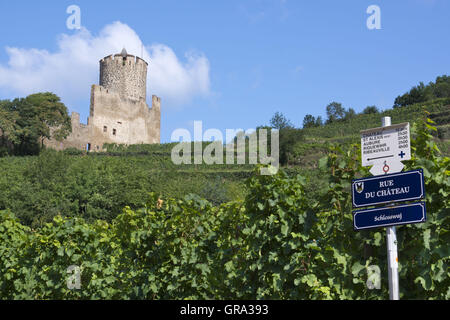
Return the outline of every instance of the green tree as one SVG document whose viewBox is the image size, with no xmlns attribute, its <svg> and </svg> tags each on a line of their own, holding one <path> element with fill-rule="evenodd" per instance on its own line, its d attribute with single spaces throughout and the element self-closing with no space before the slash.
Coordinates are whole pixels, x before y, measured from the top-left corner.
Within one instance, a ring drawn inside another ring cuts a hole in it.
<svg viewBox="0 0 450 320">
<path fill-rule="evenodd" d="M 98 194 L 104 189 L 114 189 L 135 179 L 128 176 L 136 172 L 134 160 L 121 167 L 126 176 L 116 185 L 104 187 L 104 177 L 114 183 L 117 179 L 111 175 L 118 171 L 113 157 L 101 157 L 105 162 L 95 167 L 100 170 L 96 177 L 85 173 L 94 165 L 89 161 L 100 157 L 76 157 L 77 161 L 84 161 L 83 167 L 66 170 L 68 162 L 73 160 L 55 151 L 43 152 L 40 156 L 21 159 L 17 168 L 22 168 L 24 161 L 38 160 L 28 171 L 36 175 L 25 180 L 42 184 L 43 189 L 49 191 L 41 200 L 41 205 L 53 200 L 58 213 L 51 221 L 36 228 L 23 225 L 13 213 L 0 207 L 0 299 L 125 299 L 191 300 L 230 299 L 322 299 L 345 300 L 388 299 L 385 231 L 381 228 L 355 232 L 353 224 L 351 187 L 353 179 L 369 175 L 368 168 L 361 166 L 361 147 L 359 143 L 348 146 L 334 145 L 318 163 L 320 171 L 316 172 L 327 184 L 321 192 L 315 185 L 315 198 L 308 197 L 308 185 L 315 183 L 302 175 L 292 176 L 282 169 L 273 175 L 261 175 L 259 165 L 247 181 L 248 192 L 245 199 L 215 206 L 194 194 L 176 199 L 163 197 L 156 193 L 146 194 L 145 206 L 134 209 L 128 206 L 110 221 L 101 220 L 87 221 L 79 217 L 67 218 L 59 206 L 61 197 L 76 188 L 89 200 L 99 202 L 107 211 L 111 210 Z M 441 155 L 432 134 L 437 130 L 432 120 L 425 119 L 411 126 L 411 160 L 405 161 L 405 170 L 423 169 L 426 190 L 427 222 L 402 226 L 397 229 L 398 246 L 401 253 L 399 273 L 401 299 L 429 299 L 449 300 L 449 256 L 450 158 Z M 81 290 L 70 290 L 66 284 L 70 264 L 81 267 Z M 369 266 L 380 266 L 382 284 L 380 290 L 371 290 L 367 285 Z M 74 174 L 79 178 L 64 191 L 57 185 L 70 179 Z M 21 190 L 12 186 L 20 197 L 35 197 L 31 189 Z M 0 175 L 0 190 L 8 192 L 11 187 L 1 183 L 4 175 Z M 36 197 L 27 211 L 33 214 Z M 0 159 L 0 166 L 12 159 Z M 79 185 L 85 179 L 91 180 L 84 186 Z M 134 185 L 128 184 L 123 190 L 130 190 Z M 148 178 L 148 165 L 144 174 Z"/>
<path fill-rule="evenodd" d="M 10 153 L 12 150 L 13 144 L 19 142 L 19 135 L 20 131 L 17 125 L 17 120 L 19 116 L 17 111 L 12 110 L 11 106 L 11 102 L 8 100 L 0 101 L 0 155 Z"/>
<path fill-rule="evenodd" d="M 280 130 L 279 143 L 280 153 L 279 151 L 280 163 L 281 165 L 285 165 L 288 163 L 290 155 L 292 154 L 295 144 L 303 140 L 303 134 L 302 130 L 297 129 L 293 128 L 287 128 Z"/>
<path fill-rule="evenodd" d="M 345 109 L 343 108 L 341 103 L 335 102 L 331 102 L 326 108 L 327 118 L 328 116 L 327 123 L 332 123 L 343 119 L 345 115 Z"/>
<path fill-rule="evenodd" d="M 403 107 L 405 106 L 423 102 L 437 98 L 443 98 L 450 97 L 450 76 L 444 75 L 436 78 L 436 82 L 430 82 L 427 86 L 422 82 L 419 83 L 419 85 L 415 86 L 408 92 L 404 94 L 397 97 L 394 102 L 394 108 L 399 107 Z"/>
<path fill-rule="evenodd" d="M 68 114 L 67 108 L 60 100 L 58 96 L 49 92 L 29 95 L 28 97 L 16 99 L 12 102 L 13 108 L 19 115 L 16 124 L 21 128 L 20 135 L 20 140 L 19 144 L 15 146 L 16 153 L 24 155 L 29 154 L 37 154 L 42 148 L 45 139 L 53 139 L 60 141 L 67 137 L 71 131 L 71 120 Z"/>
<path fill-rule="evenodd" d="M 316 118 L 315 125 L 317 127 L 319 127 L 323 125 L 323 121 L 321 116 L 319 116 Z"/>
<path fill-rule="evenodd" d="M 345 113 L 344 119 L 347 120 L 354 118 L 356 115 L 356 113 L 354 109 L 353 108 L 349 108 Z"/>
<path fill-rule="evenodd" d="M 295 143 L 301 140 L 303 136 L 302 131 L 298 129 L 294 128 L 292 122 L 285 117 L 282 113 L 276 112 L 270 121 L 270 126 L 272 129 L 279 130 L 279 147 L 280 165 L 286 165 L 288 161 L 289 157 L 293 150 Z"/>
<path fill-rule="evenodd" d="M 271 119 L 270 122 L 271 127 L 275 129 L 281 130 L 287 128 L 292 128 L 294 127 L 291 122 L 291 121 L 286 118 L 282 113 L 278 112 L 277 111 Z"/>
<path fill-rule="evenodd" d="M 436 83 L 432 85 L 433 91 L 434 96 L 438 98 L 443 98 L 450 97 L 450 76 L 442 75 L 444 76 L 437 77 L 435 82 Z"/>
<path fill-rule="evenodd" d="M 379 113 L 379 112 L 378 108 L 374 105 L 372 106 L 368 106 L 363 110 L 363 114 L 374 114 Z"/>
<path fill-rule="evenodd" d="M 317 126 L 316 125 L 316 118 L 313 116 L 309 114 L 306 114 L 303 120 L 303 128 L 308 128 Z"/>
</svg>

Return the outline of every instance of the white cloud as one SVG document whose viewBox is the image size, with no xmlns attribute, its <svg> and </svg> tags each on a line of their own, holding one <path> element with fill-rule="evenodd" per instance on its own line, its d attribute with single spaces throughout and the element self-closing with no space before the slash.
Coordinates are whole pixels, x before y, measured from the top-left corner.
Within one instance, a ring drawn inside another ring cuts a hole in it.
<svg viewBox="0 0 450 320">
<path fill-rule="evenodd" d="M 161 44 L 157 44 L 147 47 L 150 54 L 150 87 L 156 92 L 165 97 L 170 97 L 177 105 L 193 95 L 207 96 L 210 92 L 209 68 L 209 62 L 207 58 L 201 55 L 190 52 L 184 54 L 187 62 L 183 64 L 177 57 L 171 48 Z"/>
<path fill-rule="evenodd" d="M 44 91 L 50 91 L 58 94 L 71 110 L 70 103 L 78 100 L 89 92 L 91 84 L 98 84 L 99 74 L 99 60 L 108 55 L 118 53 L 125 47 L 129 54 L 141 56 L 149 63 L 147 86 L 148 86 L 148 95 L 155 94 L 162 98 L 165 106 L 179 106 L 197 96 L 208 96 L 210 92 L 209 60 L 203 55 L 190 52 L 186 53 L 183 62 L 178 58 L 172 49 L 163 44 L 144 45 L 136 32 L 127 25 L 120 22 L 115 22 L 104 27 L 98 36 L 94 36 L 85 28 L 72 35 L 62 34 L 57 41 L 58 48 L 55 53 L 44 50 L 7 47 L 6 51 L 9 57 L 8 65 L 0 65 L 0 89 L 16 94 L 23 95 Z"/>
</svg>

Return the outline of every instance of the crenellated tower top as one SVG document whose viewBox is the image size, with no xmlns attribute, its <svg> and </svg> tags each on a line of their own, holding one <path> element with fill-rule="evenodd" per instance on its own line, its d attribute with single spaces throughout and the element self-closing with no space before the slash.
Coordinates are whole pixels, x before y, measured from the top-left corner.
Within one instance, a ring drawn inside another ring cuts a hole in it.
<svg viewBox="0 0 450 320">
<path fill-rule="evenodd" d="M 148 63 L 142 59 L 133 55 L 128 54 L 125 47 L 120 54 L 110 55 L 100 60 L 100 85 L 107 89 L 118 93 L 122 98 L 134 100 L 146 100 L 146 89 L 147 71 Z"/>
</svg>

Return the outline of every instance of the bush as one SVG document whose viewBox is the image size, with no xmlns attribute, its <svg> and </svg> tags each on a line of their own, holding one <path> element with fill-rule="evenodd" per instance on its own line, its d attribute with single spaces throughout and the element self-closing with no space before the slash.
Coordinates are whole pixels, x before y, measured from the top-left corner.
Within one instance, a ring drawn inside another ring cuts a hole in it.
<svg viewBox="0 0 450 320">
<path fill-rule="evenodd" d="M 386 260 L 383 228 L 354 232 L 352 223 L 351 182 L 354 178 L 368 175 L 368 169 L 360 166 L 360 145 L 353 145 L 347 150 L 336 146 L 330 148 L 330 154 L 318 162 L 328 180 L 328 187 L 323 196 L 315 200 L 306 197 L 306 179 L 300 175 L 290 176 L 281 170 L 274 176 L 260 176 L 257 169 L 248 181 L 249 193 L 244 201 L 231 202 L 216 206 L 198 196 L 190 195 L 180 200 L 163 198 L 154 193 L 150 194 L 144 207 L 136 210 L 127 207 L 109 223 L 101 220 L 89 223 L 79 217 L 65 218 L 57 214 L 52 221 L 35 230 L 22 225 L 10 211 L 0 211 L 0 289 L 2 299 L 388 299 Z M 399 227 L 397 232 L 400 263 L 400 298 L 405 299 L 450 299 L 449 280 L 449 214 L 450 200 L 449 157 L 441 157 L 430 133 L 436 129 L 430 119 L 412 126 L 412 160 L 405 162 L 407 170 L 423 168 L 425 179 L 428 222 Z M 368 267 L 378 265 L 382 273 L 381 290 L 371 290 L 366 286 Z M 67 268 L 74 264 L 81 268 L 81 290 L 67 289 Z M 47 184 L 58 179 L 65 165 L 63 156 L 53 159 L 55 172 L 40 173 L 41 183 Z M 53 174 L 49 179 L 43 174 Z"/>
</svg>

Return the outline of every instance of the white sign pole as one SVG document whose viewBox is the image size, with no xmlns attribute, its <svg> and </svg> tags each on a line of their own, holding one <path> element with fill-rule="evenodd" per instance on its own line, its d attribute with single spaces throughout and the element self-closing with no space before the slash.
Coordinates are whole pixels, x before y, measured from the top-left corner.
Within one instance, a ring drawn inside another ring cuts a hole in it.
<svg viewBox="0 0 450 320">
<path fill-rule="evenodd" d="M 390 300 L 399 300 L 399 288 L 398 265 L 397 238 L 396 231 L 396 226 L 387 227 L 386 232 L 387 248 L 388 266 L 388 270 L 389 290 Z M 382 117 L 382 127 L 391 126 L 391 117 Z"/>
</svg>

